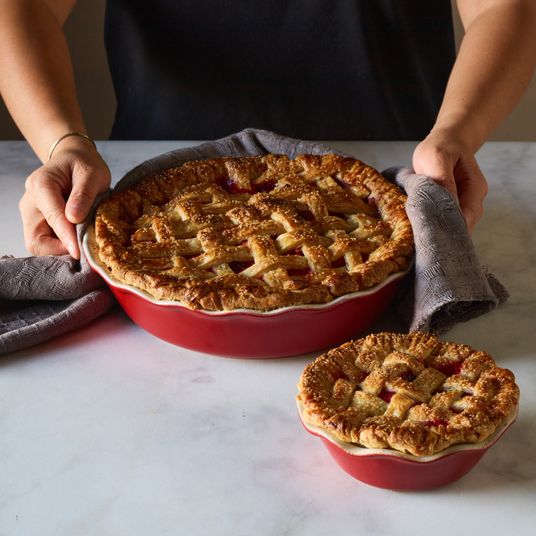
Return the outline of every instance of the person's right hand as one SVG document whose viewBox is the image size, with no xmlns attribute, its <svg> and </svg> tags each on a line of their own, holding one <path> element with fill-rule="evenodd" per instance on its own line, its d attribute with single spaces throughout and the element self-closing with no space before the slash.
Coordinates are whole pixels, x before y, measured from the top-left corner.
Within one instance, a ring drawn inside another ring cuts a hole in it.
<svg viewBox="0 0 536 536">
<path fill-rule="evenodd" d="M 74 224 L 82 222 L 87 215 L 97 195 L 107 190 L 110 184 L 110 171 L 97 150 L 86 140 L 73 137 L 61 141 L 51 159 L 31 174 L 27 179 L 25 185 L 25 192 L 19 204 L 23 225 L 26 248 L 34 255 L 59 255 L 68 253 L 75 259 L 81 258 Z"/>
</svg>

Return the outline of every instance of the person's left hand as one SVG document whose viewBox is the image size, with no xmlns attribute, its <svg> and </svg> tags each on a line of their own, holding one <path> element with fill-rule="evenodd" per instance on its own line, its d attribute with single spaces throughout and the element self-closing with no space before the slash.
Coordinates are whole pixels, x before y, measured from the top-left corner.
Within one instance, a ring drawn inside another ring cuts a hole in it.
<svg viewBox="0 0 536 536">
<path fill-rule="evenodd" d="M 447 134 L 432 132 L 416 147 L 413 156 L 413 167 L 416 173 L 428 176 L 451 192 L 459 204 L 467 226 L 470 233 L 483 213 L 483 201 L 488 191 L 487 182 L 477 163 L 473 153 Z"/>
</svg>

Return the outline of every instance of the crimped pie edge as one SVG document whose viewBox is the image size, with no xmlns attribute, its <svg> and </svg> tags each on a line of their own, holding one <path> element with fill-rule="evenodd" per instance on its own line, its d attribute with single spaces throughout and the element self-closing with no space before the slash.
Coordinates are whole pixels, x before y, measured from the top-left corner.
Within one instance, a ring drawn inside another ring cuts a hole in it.
<svg viewBox="0 0 536 536">
<path fill-rule="evenodd" d="M 291 305 L 271 310 L 265 311 L 254 309 L 240 308 L 229 310 L 207 310 L 199 309 L 194 312 L 209 316 L 231 316 L 235 314 L 246 314 L 256 316 L 273 316 L 294 311 L 315 311 L 333 308 L 350 300 L 363 298 L 372 295 L 393 282 L 406 276 L 411 272 L 414 264 L 412 260 L 407 270 L 391 274 L 385 280 L 370 288 L 342 295 L 328 302 L 312 304 Z M 99 257 L 97 248 L 95 244 L 94 225 L 89 224 L 82 238 L 82 249 L 90 265 L 107 283 L 115 288 L 128 291 L 157 306 L 191 309 L 179 301 L 158 299 L 144 290 L 115 279 L 110 270 Z"/>
</svg>

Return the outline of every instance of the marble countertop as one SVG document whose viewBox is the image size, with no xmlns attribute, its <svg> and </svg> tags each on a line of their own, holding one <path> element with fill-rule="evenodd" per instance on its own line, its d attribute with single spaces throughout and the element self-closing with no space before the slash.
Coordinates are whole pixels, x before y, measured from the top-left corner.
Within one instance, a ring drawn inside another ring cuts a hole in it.
<svg viewBox="0 0 536 536">
<path fill-rule="evenodd" d="M 39 346 L 0 357 L 0 536 L 96 535 L 100 536 L 173 535 L 324 535 L 348 533 L 372 535 L 525 534 L 532 532 L 536 521 L 536 239 L 536 143 L 495 143 L 485 145 L 477 156 L 490 184 L 485 213 L 473 236 L 478 255 L 512 293 L 508 302 L 493 312 L 452 329 L 444 338 L 483 349 L 516 374 L 522 392 L 519 420 L 467 476 L 445 487 L 425 492 L 395 492 L 367 486 L 342 472 L 319 441 L 305 433 L 297 418 L 294 399 L 299 373 L 312 356 L 267 360 L 226 359 L 192 352 L 168 344 L 139 329 L 118 308 L 85 328 Z M 23 142 L 0 142 L 1 254 L 26 255 L 17 207 L 26 177 L 39 163 Z M 105 142 L 98 144 L 115 178 L 148 157 L 194 142 Z M 332 143 L 380 169 L 410 162 L 413 144 L 393 142 Z"/>
</svg>

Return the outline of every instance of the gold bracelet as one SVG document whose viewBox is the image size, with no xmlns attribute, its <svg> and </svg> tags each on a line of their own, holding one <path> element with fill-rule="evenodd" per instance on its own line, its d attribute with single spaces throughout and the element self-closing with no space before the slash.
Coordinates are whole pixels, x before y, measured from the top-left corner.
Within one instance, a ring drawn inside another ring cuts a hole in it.
<svg viewBox="0 0 536 536">
<path fill-rule="evenodd" d="M 53 153 L 59 143 L 67 137 L 76 136 L 82 137 L 92 143 L 96 150 L 97 148 L 96 144 L 93 139 L 86 134 L 81 132 L 71 131 L 73 132 L 68 132 L 57 139 L 52 145 L 48 155 L 48 161 L 52 158 Z"/>
</svg>

